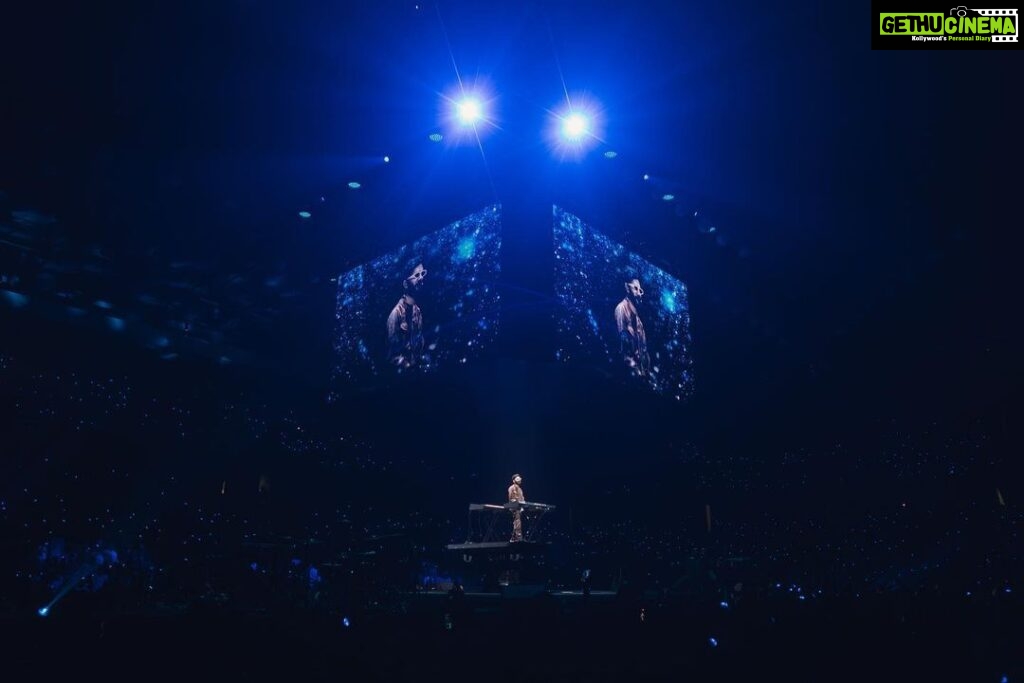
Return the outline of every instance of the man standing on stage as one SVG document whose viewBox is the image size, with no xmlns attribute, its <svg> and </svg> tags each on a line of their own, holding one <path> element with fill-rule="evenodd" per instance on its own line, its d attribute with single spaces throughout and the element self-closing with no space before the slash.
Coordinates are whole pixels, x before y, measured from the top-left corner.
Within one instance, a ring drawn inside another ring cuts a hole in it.
<svg viewBox="0 0 1024 683">
<path fill-rule="evenodd" d="M 515 474 L 512 479 L 512 483 L 508 489 L 508 499 L 509 503 L 525 503 L 525 497 L 521 486 L 522 478 L 519 474 Z M 523 540 L 522 531 L 522 523 L 521 519 L 522 511 L 518 506 L 513 512 L 513 530 L 511 542 L 519 542 Z"/>
</svg>

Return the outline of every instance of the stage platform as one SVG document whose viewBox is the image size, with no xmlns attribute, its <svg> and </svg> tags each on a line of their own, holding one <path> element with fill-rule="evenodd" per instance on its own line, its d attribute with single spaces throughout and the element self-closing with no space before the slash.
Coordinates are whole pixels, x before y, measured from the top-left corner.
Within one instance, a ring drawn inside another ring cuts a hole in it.
<svg viewBox="0 0 1024 683">
<path fill-rule="evenodd" d="M 445 548 L 450 551 L 478 551 L 511 549 L 524 551 L 539 550 L 545 549 L 548 545 L 542 543 L 526 541 L 518 542 L 473 542 L 449 544 Z"/>
<path fill-rule="evenodd" d="M 446 572 L 469 591 L 480 592 L 500 592 L 503 586 L 518 585 L 545 586 L 549 583 L 548 557 L 551 546 L 547 543 L 524 541 L 515 542 L 501 541 L 479 541 L 477 542 L 452 543 L 445 546 L 446 556 L 444 563 Z"/>
</svg>

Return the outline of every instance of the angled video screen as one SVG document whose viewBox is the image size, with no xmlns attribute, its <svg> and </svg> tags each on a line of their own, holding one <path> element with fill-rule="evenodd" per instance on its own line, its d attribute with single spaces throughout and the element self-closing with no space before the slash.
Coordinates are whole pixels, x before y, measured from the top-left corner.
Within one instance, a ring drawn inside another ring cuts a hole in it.
<svg viewBox="0 0 1024 683">
<path fill-rule="evenodd" d="M 337 288 L 334 381 L 335 397 L 357 388 L 366 388 L 383 379 L 440 372 L 470 362 L 489 349 L 497 333 L 500 299 L 495 285 L 500 270 L 501 226 L 501 207 L 495 204 L 340 275 Z"/>
<path fill-rule="evenodd" d="M 690 325 L 687 290 L 683 282 L 590 227 L 578 217 L 555 206 L 553 229 L 555 259 L 556 331 L 556 359 L 567 364 L 579 364 L 603 368 L 626 381 L 679 400 L 685 400 L 693 391 Z"/>
</svg>

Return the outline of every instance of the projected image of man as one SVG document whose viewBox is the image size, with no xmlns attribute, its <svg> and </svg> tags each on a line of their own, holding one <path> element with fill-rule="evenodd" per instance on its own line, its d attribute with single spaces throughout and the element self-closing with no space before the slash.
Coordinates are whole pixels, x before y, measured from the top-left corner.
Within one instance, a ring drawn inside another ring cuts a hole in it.
<svg viewBox="0 0 1024 683">
<path fill-rule="evenodd" d="M 625 283 L 626 296 L 617 305 L 614 312 L 620 343 L 620 351 L 624 361 L 633 375 L 640 376 L 647 376 L 650 370 L 650 359 L 647 347 L 647 338 L 643 323 L 639 315 L 639 307 L 644 296 L 644 292 L 638 279 L 634 278 Z"/>
<path fill-rule="evenodd" d="M 420 262 L 403 281 L 404 293 L 391 312 L 387 321 L 388 353 L 391 363 L 400 368 L 409 368 L 416 364 L 423 351 L 424 344 L 423 329 L 423 315 L 414 295 L 422 288 L 428 270 Z"/>
</svg>

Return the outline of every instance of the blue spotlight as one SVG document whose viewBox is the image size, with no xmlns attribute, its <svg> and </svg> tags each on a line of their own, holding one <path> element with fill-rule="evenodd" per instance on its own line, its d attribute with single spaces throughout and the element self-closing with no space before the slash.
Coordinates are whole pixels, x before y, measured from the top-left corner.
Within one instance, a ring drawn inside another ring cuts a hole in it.
<svg viewBox="0 0 1024 683">
<path fill-rule="evenodd" d="M 718 644 L 718 640 L 714 637 L 709 637 L 708 641 L 712 648 L 713 647 L 717 647 L 719 643 Z"/>
<path fill-rule="evenodd" d="M 479 100 L 474 97 L 467 97 L 456 103 L 456 116 L 461 124 L 467 126 L 472 126 L 483 120 L 484 117 L 483 108 Z"/>
<path fill-rule="evenodd" d="M 298 214 L 300 218 L 304 219 L 308 219 L 311 217 L 311 213 L 307 211 L 299 211 Z"/>
<path fill-rule="evenodd" d="M 563 118 L 561 130 L 564 138 L 570 141 L 578 141 L 590 133 L 590 121 L 588 117 L 579 112 L 572 112 Z"/>
<path fill-rule="evenodd" d="M 650 178 L 649 174 L 645 173 L 643 176 L 643 180 L 647 182 Z"/>
<path fill-rule="evenodd" d="M 342 620 L 342 625 L 347 628 L 351 626 L 351 624 L 350 620 L 346 615 Z"/>
<path fill-rule="evenodd" d="M 459 80 L 440 95 L 438 115 L 438 121 L 442 127 L 439 132 L 443 134 L 447 142 L 454 145 L 479 145 L 483 137 L 498 129 L 498 122 L 496 118 L 497 100 L 494 90 L 485 78 L 480 78 L 472 83 Z"/>
<path fill-rule="evenodd" d="M 37 612 L 40 617 L 46 617 L 49 613 L 49 607 L 47 606 L 43 606 L 45 607 L 39 608 Z"/>
<path fill-rule="evenodd" d="M 675 196 L 672 194 L 667 193 L 662 196 L 662 200 L 666 202 L 670 202 L 674 200 Z"/>
<path fill-rule="evenodd" d="M 570 94 L 560 107 L 550 110 L 551 120 L 546 135 L 551 150 L 562 160 L 571 159 L 579 160 L 596 144 L 603 143 L 604 116 L 601 105 L 585 94 L 575 96 Z M 604 155 L 610 159 L 618 155 L 612 150 L 605 150 L 611 153 Z"/>
<path fill-rule="evenodd" d="M 391 160 L 390 157 L 391 156 L 385 155 L 383 159 L 384 163 L 390 163 Z"/>
<path fill-rule="evenodd" d="M 357 181 L 352 181 L 348 183 L 348 187 L 351 189 L 355 190 L 360 188 L 362 184 Z"/>
</svg>

